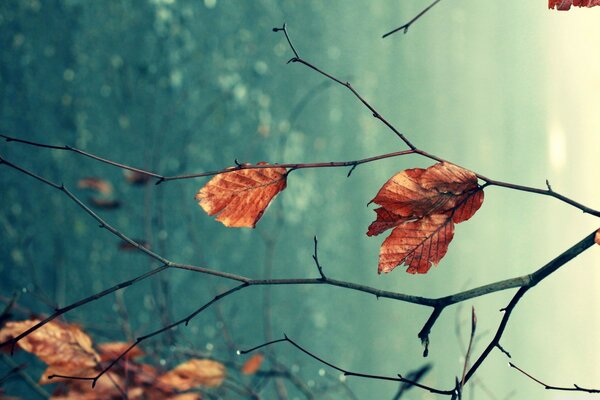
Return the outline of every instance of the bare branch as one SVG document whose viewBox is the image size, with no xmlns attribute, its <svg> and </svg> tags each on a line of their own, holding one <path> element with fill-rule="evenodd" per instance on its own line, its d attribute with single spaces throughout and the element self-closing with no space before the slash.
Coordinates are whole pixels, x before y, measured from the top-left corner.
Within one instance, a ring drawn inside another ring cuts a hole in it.
<svg viewBox="0 0 600 400">
<path fill-rule="evenodd" d="M 371 379 L 400 382 L 404 382 L 416 387 L 423 389 L 435 394 L 451 395 L 453 391 L 446 391 L 427 386 L 411 380 L 400 375 L 394 376 L 388 376 L 367 374 L 349 371 L 323 359 L 311 352 L 297 343 L 284 334 L 284 338 L 265 343 L 246 350 L 240 351 L 240 354 L 246 354 L 267 346 L 282 342 L 287 342 L 310 357 L 329 367 L 342 373 L 346 376 L 353 376 Z"/>
<path fill-rule="evenodd" d="M 442 0 L 436 0 L 428 6 L 419 13 L 407 23 L 386 33 L 381 38 L 385 38 L 401 30 L 403 30 L 405 35 L 407 33 L 410 26 L 419 19 L 432 8 L 438 3 Z"/>
<path fill-rule="evenodd" d="M 547 384 L 536 378 L 532 375 L 522 369 L 511 362 L 509 362 L 509 366 L 514 369 L 515 369 L 535 382 L 539 384 L 544 387 L 544 389 L 550 390 L 563 391 L 576 391 L 590 393 L 600 393 L 600 389 L 585 388 L 575 384 L 571 387 L 561 387 Z"/>
</svg>

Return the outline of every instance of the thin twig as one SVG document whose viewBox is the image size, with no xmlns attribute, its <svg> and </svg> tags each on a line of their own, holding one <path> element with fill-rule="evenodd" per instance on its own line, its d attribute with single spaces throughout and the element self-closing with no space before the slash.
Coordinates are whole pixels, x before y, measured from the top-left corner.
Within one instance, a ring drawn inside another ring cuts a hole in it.
<svg viewBox="0 0 600 400">
<path fill-rule="evenodd" d="M 246 354 L 267 346 L 282 342 L 287 342 L 310 357 L 335 370 L 344 374 L 344 376 L 353 376 L 371 379 L 400 382 L 404 382 L 436 394 L 450 395 L 451 391 L 438 390 L 438 389 L 424 385 L 404 377 L 402 375 L 392 376 L 377 375 L 354 372 L 342 368 L 334 364 L 323 359 L 300 345 L 284 334 L 284 338 L 265 343 L 246 350 L 240 351 L 240 354 Z"/>
<path fill-rule="evenodd" d="M 385 38 L 401 30 L 404 30 L 403 34 L 406 34 L 410 26 L 420 18 L 438 3 L 442 0 L 436 0 L 428 6 L 419 13 L 412 19 L 409 22 L 382 35 L 382 38 Z"/>
<path fill-rule="evenodd" d="M 50 394 L 43 388 L 25 371 L 18 365 L 8 356 L 4 353 L 0 354 L 3 361 L 6 364 L 19 375 L 22 380 L 40 397 L 46 399 L 50 398 Z"/>
<path fill-rule="evenodd" d="M 535 382 L 543 386 L 546 390 L 567 391 L 575 391 L 591 393 L 600 393 L 600 389 L 585 388 L 575 384 L 571 387 L 561 387 L 547 384 L 536 378 L 532 375 L 522 369 L 511 362 L 509 362 L 509 366 L 515 369 Z"/>
</svg>

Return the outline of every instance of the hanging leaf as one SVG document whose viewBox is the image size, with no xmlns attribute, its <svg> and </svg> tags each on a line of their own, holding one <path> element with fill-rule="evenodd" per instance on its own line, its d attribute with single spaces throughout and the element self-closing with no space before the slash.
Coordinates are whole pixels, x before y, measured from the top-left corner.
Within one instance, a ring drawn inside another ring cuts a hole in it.
<svg viewBox="0 0 600 400">
<path fill-rule="evenodd" d="M 478 184 L 477 176 L 473 172 L 446 162 L 440 162 L 426 169 L 417 168 L 405 170 L 395 175 L 384 184 L 372 201 L 382 207 L 375 209 L 378 218 L 368 227 L 367 236 L 373 236 L 393 228 L 391 235 L 381 245 L 378 273 L 389 272 L 399 265 L 406 264 L 408 273 L 426 273 L 432 265 L 436 265 L 446 253 L 454 232 L 454 224 L 469 220 L 481 206 L 484 198 L 483 190 Z"/>
<path fill-rule="evenodd" d="M 600 230 L 599 228 L 596 232 L 594 239 L 595 243 L 599 245 L 600 245 Z"/>
<path fill-rule="evenodd" d="M 381 246 L 379 262 L 378 273 L 388 273 L 398 266 L 403 264 L 407 266 L 407 273 L 427 273 L 432 264 L 437 265 L 447 252 L 448 246 L 453 237 L 454 231 L 454 224 L 449 215 L 436 214 L 404 223 L 395 228 Z"/>
<path fill-rule="evenodd" d="M 199 204 L 208 215 L 219 214 L 216 220 L 228 227 L 249 227 L 254 228 L 272 199 L 286 187 L 287 169 L 275 167 L 260 169 L 242 169 L 216 175 L 197 193 L 195 197 Z M 269 165 L 265 162 L 261 162 L 256 165 Z"/>
<path fill-rule="evenodd" d="M 241 369 L 241 372 L 246 375 L 251 375 L 255 373 L 259 370 L 262 363 L 264 359 L 264 355 L 260 353 L 257 353 L 248 359 L 243 365 Z"/>
<path fill-rule="evenodd" d="M 170 391 L 184 391 L 198 386 L 211 387 L 217 387 L 221 385 L 225 377 L 225 367 L 220 363 L 212 360 L 202 359 L 192 359 L 179 365 L 172 370 L 158 377 L 157 381 L 157 385 L 161 390 Z"/>
<path fill-rule="evenodd" d="M 555 9 L 564 11 L 565 10 L 570 10 L 571 6 L 582 7 L 592 7 L 600 5 L 600 0 L 549 0 L 548 5 L 549 9 Z"/>
</svg>

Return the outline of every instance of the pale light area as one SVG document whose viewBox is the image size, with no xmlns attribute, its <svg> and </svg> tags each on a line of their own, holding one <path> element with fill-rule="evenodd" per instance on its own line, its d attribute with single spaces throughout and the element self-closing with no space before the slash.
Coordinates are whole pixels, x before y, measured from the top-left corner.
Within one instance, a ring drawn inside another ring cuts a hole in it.
<svg viewBox="0 0 600 400">
<path fill-rule="evenodd" d="M 554 12 L 547 20 L 546 35 L 548 39 L 546 88 L 548 101 L 547 146 L 549 161 L 551 168 L 553 188 L 584 204 L 596 209 L 600 206 L 600 176 L 597 161 L 600 151 L 600 64 L 597 39 L 600 35 L 600 9 L 574 9 L 568 12 Z M 600 306 L 600 295 L 597 290 L 590 291 L 590 282 L 597 282 L 599 275 L 595 270 L 600 259 L 597 249 L 592 248 L 587 252 L 585 265 L 579 265 L 578 273 L 560 275 L 561 286 L 572 293 L 555 311 L 562 315 L 567 315 L 577 308 L 581 316 L 586 315 L 590 318 L 576 318 L 562 322 L 569 325 L 569 331 L 582 333 L 577 340 L 585 342 L 583 351 L 589 354 L 581 354 L 582 346 L 577 346 L 577 351 L 569 351 L 566 346 L 561 355 L 562 364 L 569 366 L 568 373 L 563 372 L 566 380 L 585 379 L 596 383 L 600 371 L 590 355 L 600 350 L 600 336 L 593 334 L 599 325 L 596 319 L 597 311 Z M 595 218 L 576 218 L 566 213 L 559 227 L 565 235 L 575 231 L 579 235 L 591 232 L 597 225 Z M 566 398 L 558 392 L 554 398 Z"/>
<path fill-rule="evenodd" d="M 550 125 L 548 131 L 548 156 L 553 170 L 558 171 L 563 169 L 567 161 L 567 140 L 564 131 L 558 123 L 554 121 Z"/>
</svg>

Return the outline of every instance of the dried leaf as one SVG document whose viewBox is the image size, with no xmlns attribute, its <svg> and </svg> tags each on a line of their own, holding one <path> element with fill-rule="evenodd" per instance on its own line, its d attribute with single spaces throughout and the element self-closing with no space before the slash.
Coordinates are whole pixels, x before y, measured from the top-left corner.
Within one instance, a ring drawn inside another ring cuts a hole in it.
<svg viewBox="0 0 600 400">
<path fill-rule="evenodd" d="M 384 184 L 372 202 L 380 205 L 389 212 L 404 217 L 419 218 L 426 215 L 445 212 L 456 208 L 458 204 L 465 203 L 467 195 L 479 190 L 476 174 L 447 162 L 442 162 L 425 169 L 416 168 L 402 171 L 394 176 Z"/>
<path fill-rule="evenodd" d="M 98 192 L 106 196 L 112 195 L 113 189 L 111 183 L 105 180 L 99 178 L 93 177 L 89 177 L 78 180 L 78 187 L 82 189 L 90 189 Z"/>
<path fill-rule="evenodd" d="M 129 170 L 125 170 L 124 174 L 127 182 L 132 185 L 136 185 L 140 186 L 149 183 L 152 178 L 150 175 L 148 175 L 134 171 Z"/>
<path fill-rule="evenodd" d="M 117 200 L 111 199 L 107 199 L 92 197 L 90 197 L 89 200 L 92 205 L 97 208 L 104 209 L 115 209 L 120 207 L 121 203 Z"/>
<path fill-rule="evenodd" d="M 246 375 L 251 375 L 255 373 L 259 370 L 262 363 L 264 359 L 264 355 L 260 353 L 257 353 L 248 359 L 243 365 L 241 369 L 241 372 Z"/>
<path fill-rule="evenodd" d="M 192 359 L 179 365 L 172 370 L 158 377 L 157 382 L 157 386 L 163 390 L 168 391 L 184 391 L 198 386 L 211 387 L 217 387 L 221 385 L 225 377 L 225 367 L 220 363 L 212 360 L 202 359 Z"/>
<path fill-rule="evenodd" d="M 388 273 L 398 266 L 403 264 L 407 266 L 407 273 L 427 273 L 432 264 L 437 265 L 447 252 L 448 246 L 453 237 L 454 231 L 454 223 L 449 215 L 439 214 L 434 214 L 417 220 L 406 222 L 396 227 L 382 245 L 380 251 L 378 273 Z"/>
<path fill-rule="evenodd" d="M 216 219 L 229 227 L 254 227 L 273 198 L 286 187 L 287 169 L 276 167 L 263 169 L 242 169 L 216 175 L 197 193 L 195 197 L 199 204 L 209 216 L 220 213 Z M 269 165 L 265 162 L 261 162 L 257 165 Z"/>
<path fill-rule="evenodd" d="M 377 216 L 376 220 L 370 224 L 367 233 L 368 236 L 378 235 L 383 232 L 396 226 L 403 222 L 407 221 L 409 219 L 407 217 L 403 217 L 396 214 L 390 212 L 386 209 L 382 207 L 373 210 L 376 212 Z"/>
<path fill-rule="evenodd" d="M 600 245 L 600 230 L 599 228 L 596 232 L 594 239 L 595 243 L 599 245 Z"/>
<path fill-rule="evenodd" d="M 451 193 L 457 195 L 462 194 L 477 187 L 477 177 L 474 173 L 470 171 L 447 162 L 440 162 L 426 169 L 419 180 L 420 185 L 426 189 L 432 189 L 439 192 L 446 193 Z"/>
<path fill-rule="evenodd" d="M 386 273 L 403 264 L 408 267 L 407 273 L 426 273 L 432 265 L 436 265 L 446 253 L 449 244 L 453 237 L 454 224 L 469 220 L 482 205 L 484 197 L 483 190 L 479 186 L 476 174 L 470 171 L 446 162 L 440 162 L 426 169 L 415 168 L 402 171 L 386 182 L 372 201 L 383 207 L 375 209 L 378 218 L 368 227 L 367 236 L 373 236 L 393 228 L 391 235 L 384 241 L 381 247 L 378 271 Z"/>
<path fill-rule="evenodd" d="M 40 383 L 49 383 L 47 376 L 52 374 L 86 376 L 94 375 L 95 368 L 100 360 L 99 356 L 93 348 L 91 338 L 77 326 L 51 321 L 20 340 L 16 344 L 24 350 L 34 354 L 49 366 Z M 19 322 L 8 322 L 0 332 L 0 339 L 4 340 L 11 337 L 15 337 L 37 324 L 40 320 L 27 320 Z"/>
<path fill-rule="evenodd" d="M 568 10 L 573 6 L 580 7 L 592 7 L 600 5 L 600 0 L 549 0 L 548 5 L 549 9 L 555 9 L 563 11 Z"/>
<path fill-rule="evenodd" d="M 103 343 L 98 345 L 98 349 L 100 354 L 100 360 L 103 362 L 107 361 L 111 361 L 117 358 L 125 351 L 130 347 L 132 343 L 122 342 L 111 342 L 107 343 Z M 145 355 L 143 351 L 137 346 L 129 351 L 125 356 L 126 359 L 132 359 L 143 356 Z"/>
</svg>

